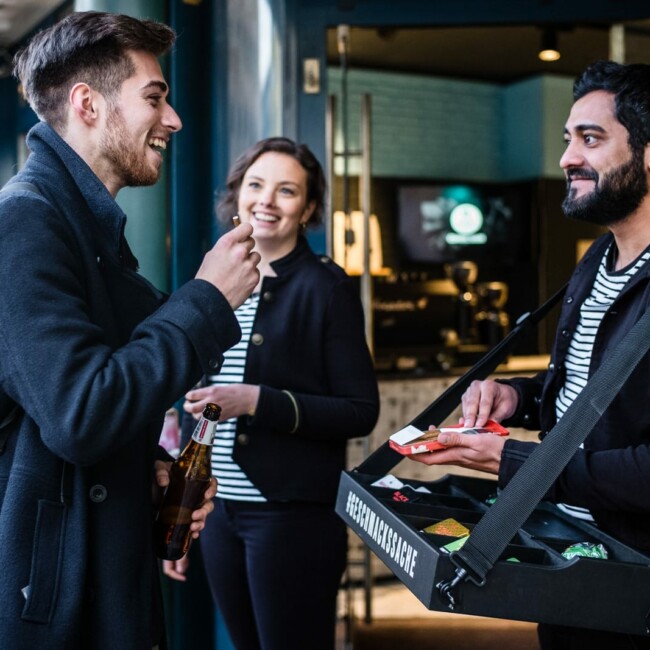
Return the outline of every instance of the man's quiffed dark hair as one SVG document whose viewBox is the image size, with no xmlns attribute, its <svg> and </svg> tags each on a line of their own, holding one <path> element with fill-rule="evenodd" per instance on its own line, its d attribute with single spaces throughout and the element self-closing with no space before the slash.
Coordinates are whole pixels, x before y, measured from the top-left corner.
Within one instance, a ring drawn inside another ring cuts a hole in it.
<svg viewBox="0 0 650 650">
<path fill-rule="evenodd" d="M 116 96 L 123 82 L 135 73 L 134 65 L 128 54 L 129 50 L 145 51 L 158 57 L 167 52 L 175 42 L 175 32 L 169 27 L 159 22 L 138 19 L 122 14 L 90 11 L 72 13 L 54 25 L 36 34 L 26 46 L 18 51 L 14 59 L 14 74 L 22 85 L 23 93 L 40 119 L 47 122 L 55 129 L 61 130 L 65 127 L 67 98 L 72 84 L 83 81 L 110 100 Z"/>
<path fill-rule="evenodd" d="M 578 100 L 590 92 L 601 90 L 611 93 L 615 96 L 616 116 L 619 122 L 625 127 L 628 132 L 629 143 L 632 149 L 638 151 L 643 150 L 650 141 L 650 65 L 644 64 L 621 64 L 611 61 L 599 61 L 590 65 L 575 82 L 573 92 L 574 100 Z"/>
<path fill-rule="evenodd" d="M 326 183 L 322 167 L 310 149 L 305 144 L 298 144 L 286 137 L 271 137 L 259 141 L 244 151 L 232 165 L 227 178 L 226 189 L 217 206 L 217 214 L 222 221 L 229 221 L 237 212 L 237 208 L 239 193 L 243 179 L 247 170 L 262 154 L 270 152 L 285 154 L 293 158 L 300 163 L 307 173 L 307 202 L 315 201 L 315 208 L 306 225 L 311 226 L 316 226 L 320 224 L 323 218 Z"/>
</svg>

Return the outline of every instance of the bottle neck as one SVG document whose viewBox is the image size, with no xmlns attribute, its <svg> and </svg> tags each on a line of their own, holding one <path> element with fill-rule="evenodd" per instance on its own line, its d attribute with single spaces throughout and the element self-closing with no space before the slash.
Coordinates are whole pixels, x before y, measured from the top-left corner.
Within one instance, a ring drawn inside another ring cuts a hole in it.
<svg viewBox="0 0 650 650">
<path fill-rule="evenodd" d="M 202 417 L 193 432 L 192 439 L 199 444 L 206 445 L 212 445 L 216 434 L 217 425 L 217 421 L 211 421 L 204 417 Z"/>
</svg>

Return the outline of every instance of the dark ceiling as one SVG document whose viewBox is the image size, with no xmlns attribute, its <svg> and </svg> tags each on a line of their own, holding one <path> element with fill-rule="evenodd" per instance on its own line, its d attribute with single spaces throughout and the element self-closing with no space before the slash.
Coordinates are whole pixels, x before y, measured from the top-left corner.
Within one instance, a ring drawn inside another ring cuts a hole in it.
<svg viewBox="0 0 650 650">
<path fill-rule="evenodd" d="M 537 56 L 542 34 L 541 28 L 534 26 L 444 27 L 416 28 L 373 28 L 351 27 L 349 33 L 348 67 L 353 68 L 380 69 L 497 82 L 510 82 L 543 73 L 575 76 L 593 61 L 610 57 L 610 30 L 608 25 L 585 25 L 581 26 L 562 26 L 557 29 L 558 45 L 562 57 L 556 62 L 541 62 Z M 650 62 L 650 20 L 624 23 L 625 62 Z M 337 48 L 337 28 L 328 29 L 328 61 L 330 65 L 341 65 Z"/>
<path fill-rule="evenodd" d="M 609 24 L 586 24 L 558 26 L 558 42 L 562 55 L 559 61 L 545 64 L 536 58 L 542 32 L 539 27 L 527 25 L 518 26 L 398 28 L 350 28 L 349 66 L 354 67 L 400 71 L 499 82 L 508 82 L 542 73 L 550 73 L 575 76 L 590 62 L 602 58 L 609 58 Z M 0 48 L 13 44 L 48 13 L 67 4 L 61 0 L 12 0 L 5 2 L 0 1 Z M 650 4 L 647 20 L 625 22 L 625 61 L 650 63 Z M 328 30 L 328 60 L 331 65 L 338 65 L 340 61 L 337 51 L 336 28 Z"/>
</svg>

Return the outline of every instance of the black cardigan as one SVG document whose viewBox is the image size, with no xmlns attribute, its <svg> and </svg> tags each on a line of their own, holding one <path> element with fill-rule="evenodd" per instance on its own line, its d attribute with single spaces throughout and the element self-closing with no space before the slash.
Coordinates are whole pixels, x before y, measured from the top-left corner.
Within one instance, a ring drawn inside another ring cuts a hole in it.
<svg viewBox="0 0 650 650">
<path fill-rule="evenodd" d="M 357 286 L 330 258 L 313 254 L 304 238 L 300 236 L 297 247 L 285 257 L 271 264 L 278 277 L 265 277 L 246 361 L 244 383 L 260 384 L 261 390 L 255 417 L 239 416 L 233 458 L 269 501 L 307 501 L 334 503 L 340 472 L 344 469 L 346 444 L 350 438 L 368 435 L 376 423 L 379 411 L 379 396 L 371 357 L 365 340 L 364 319 Z M 184 418 L 184 438 L 192 427 L 191 418 Z"/>
</svg>

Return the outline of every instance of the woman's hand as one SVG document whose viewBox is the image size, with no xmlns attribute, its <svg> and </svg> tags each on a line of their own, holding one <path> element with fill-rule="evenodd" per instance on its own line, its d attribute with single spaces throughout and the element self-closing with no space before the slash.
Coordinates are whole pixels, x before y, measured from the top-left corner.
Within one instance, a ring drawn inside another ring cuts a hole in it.
<svg viewBox="0 0 650 650">
<path fill-rule="evenodd" d="M 186 399 L 183 405 L 184 410 L 193 415 L 194 419 L 199 419 L 206 405 L 211 402 L 219 405 L 222 409 L 220 420 L 222 421 L 243 415 L 255 416 L 261 388 L 257 385 L 243 384 L 232 384 L 224 386 L 208 386 L 191 390 L 185 395 Z"/>
</svg>

